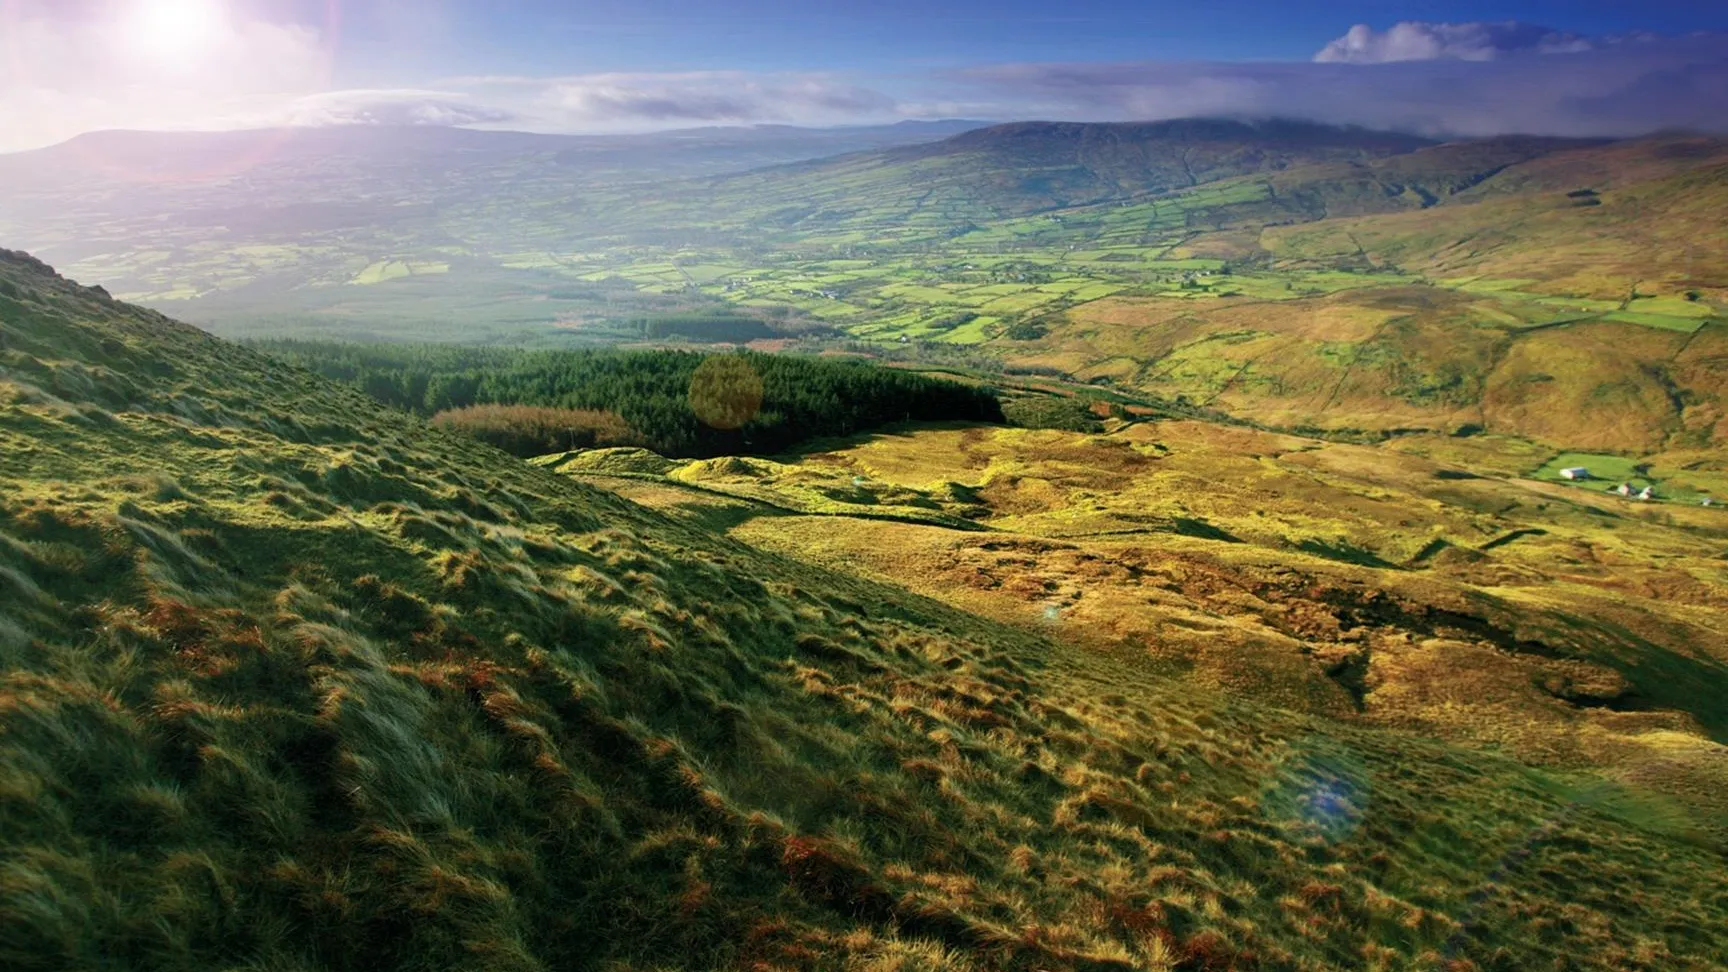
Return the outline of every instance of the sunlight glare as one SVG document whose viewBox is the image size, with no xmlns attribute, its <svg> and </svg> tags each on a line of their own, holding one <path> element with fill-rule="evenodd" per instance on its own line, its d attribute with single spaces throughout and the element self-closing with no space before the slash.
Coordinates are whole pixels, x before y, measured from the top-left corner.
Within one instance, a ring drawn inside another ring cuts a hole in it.
<svg viewBox="0 0 1728 972">
<path fill-rule="evenodd" d="M 132 0 L 133 6 L 126 23 L 126 37 L 137 52 L 156 60 L 169 61 L 194 57 L 211 49 L 218 41 L 226 24 L 227 14 L 222 0 Z"/>
</svg>

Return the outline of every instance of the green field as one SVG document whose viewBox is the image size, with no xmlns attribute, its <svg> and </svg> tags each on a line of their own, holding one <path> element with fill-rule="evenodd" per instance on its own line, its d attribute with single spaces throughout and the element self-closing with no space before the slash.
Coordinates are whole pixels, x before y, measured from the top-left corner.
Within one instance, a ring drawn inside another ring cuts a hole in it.
<svg viewBox="0 0 1728 972">
<path fill-rule="evenodd" d="M 1605 489 L 1604 484 L 1615 485 L 1624 482 L 1632 483 L 1639 488 L 1654 483 L 1640 468 L 1645 463 L 1640 459 L 1609 455 L 1577 453 L 1566 453 L 1555 457 L 1534 473 L 1534 478 L 1550 481 L 1564 481 L 1560 475 L 1561 469 L 1574 468 L 1584 468 L 1589 470 L 1591 479 L 1581 484 Z"/>
</svg>

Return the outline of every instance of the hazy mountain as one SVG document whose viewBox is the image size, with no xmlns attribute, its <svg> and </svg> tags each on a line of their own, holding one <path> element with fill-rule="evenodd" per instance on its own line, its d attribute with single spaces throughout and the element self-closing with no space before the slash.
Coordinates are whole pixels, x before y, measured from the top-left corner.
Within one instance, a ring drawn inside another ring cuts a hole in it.
<svg viewBox="0 0 1728 972">
<path fill-rule="evenodd" d="M 113 131 L 90 133 L 53 147 L 0 156 L 0 173 L 7 177 L 11 193 L 40 186 L 65 186 L 84 179 L 114 179 L 122 182 L 187 181 L 241 176 L 277 165 L 312 166 L 359 162 L 396 171 L 428 170 L 507 161 L 548 159 L 571 169 L 572 177 L 669 176 L 751 168 L 796 160 L 918 143 L 979 127 L 980 122 L 956 120 L 818 129 L 776 125 L 702 128 L 635 135 L 554 135 L 430 126 L 356 125 L 217 132 L 153 132 Z"/>
<path fill-rule="evenodd" d="M 60 261 L 77 260 L 114 246 L 143 245 L 164 227 L 193 227 L 186 240 L 225 238 L 224 233 L 261 234 L 273 242 L 302 243 L 310 233 L 383 226 L 455 205 L 487 206 L 499 196 L 544 203 L 602 186 L 738 171 L 795 160 L 940 138 L 976 123 L 953 121 L 835 129 L 804 129 L 782 126 L 700 129 L 643 135 L 567 136 L 469 130 L 431 126 L 336 126 L 207 133 L 105 132 L 88 134 L 51 148 L 0 157 L 0 230 Z"/>
<path fill-rule="evenodd" d="M 720 179 L 713 186 L 719 203 L 779 198 L 790 212 L 799 207 L 844 214 L 866 207 L 879 219 L 919 212 L 948 213 L 958 219 L 980 220 L 1174 191 L 1242 175 L 1274 172 L 1322 162 L 1364 162 L 1414 151 L 1434 143 L 1421 137 L 1288 121 L 1248 122 L 1196 119 L 1132 124 L 1024 122 L 976 129 L 938 142 L 798 164 Z"/>
<path fill-rule="evenodd" d="M 1728 252 L 1714 226 L 1728 216 L 1728 140 L 1673 134 L 1626 141 L 1509 137 L 1441 143 L 1399 134 L 1280 121 L 1192 120 L 1146 124 L 1023 123 L 976 128 L 951 137 L 717 175 L 646 178 L 652 164 L 698 166 L 817 142 L 934 134 L 928 126 L 823 133 L 771 128 L 586 140 L 440 130 L 357 129 L 208 136 L 93 136 L 54 150 L 125 159 L 163 171 L 237 158 L 258 160 L 231 175 L 143 183 L 70 176 L 76 165 L 59 155 L 61 187 L 11 193 L 12 231 L 118 292 L 172 307 L 225 333 L 601 343 L 632 339 L 644 317 L 722 311 L 774 316 L 788 331 L 969 346 L 987 366 L 1050 368 L 1136 394 L 1195 401 L 1275 424 L 1362 432 L 1479 427 L 1566 447 L 1634 451 L 1723 441 L 1714 349 L 1728 299 Z"/>
<path fill-rule="evenodd" d="M 1433 140 L 1409 135 L 1278 119 L 1255 122 L 1199 118 L 1143 123 L 1087 124 L 1083 123 L 1025 122 L 977 129 L 928 145 L 908 147 L 883 153 L 891 159 L 964 159 L 984 170 L 1058 173 L 1127 194 L 1184 188 L 1237 175 L 1277 171 L 1300 165 L 1332 161 L 1363 161 L 1404 154 L 1434 144 Z"/>
</svg>

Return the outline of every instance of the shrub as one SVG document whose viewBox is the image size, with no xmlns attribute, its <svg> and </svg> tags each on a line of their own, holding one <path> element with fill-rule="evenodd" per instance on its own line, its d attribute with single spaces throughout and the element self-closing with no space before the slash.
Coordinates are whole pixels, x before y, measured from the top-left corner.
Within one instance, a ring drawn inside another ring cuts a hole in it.
<svg viewBox="0 0 1728 972">
<path fill-rule="evenodd" d="M 642 438 L 620 417 L 610 411 L 518 405 L 477 405 L 438 413 L 432 418 L 433 423 L 474 437 L 520 457 L 528 457 L 571 449 L 642 444 Z"/>
<path fill-rule="evenodd" d="M 1034 429 L 1052 429 L 1088 433 L 1098 431 L 1101 427 L 1089 401 L 1055 397 L 1028 397 L 1005 402 L 1002 411 L 1012 425 Z"/>
</svg>

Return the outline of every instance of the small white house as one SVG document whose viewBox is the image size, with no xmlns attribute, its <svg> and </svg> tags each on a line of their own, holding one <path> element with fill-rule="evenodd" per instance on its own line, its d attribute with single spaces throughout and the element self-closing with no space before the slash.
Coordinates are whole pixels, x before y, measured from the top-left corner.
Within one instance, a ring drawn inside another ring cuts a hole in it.
<svg viewBox="0 0 1728 972">
<path fill-rule="evenodd" d="M 1561 478 L 1571 481 L 1581 481 L 1590 479 L 1591 476 L 1588 469 L 1584 467 L 1573 467 L 1560 470 L 1560 474 Z"/>
<path fill-rule="evenodd" d="M 1639 493 L 1637 499 L 1641 501 L 1652 501 L 1656 499 L 1653 487 L 1647 486 Z"/>
<path fill-rule="evenodd" d="M 1623 483 L 1614 491 L 1623 497 L 1632 497 L 1634 490 L 1630 483 Z"/>
<path fill-rule="evenodd" d="M 1716 504 L 1712 497 L 1704 497 L 1701 501 L 1701 506 L 1706 507 L 1712 507 Z"/>
</svg>

